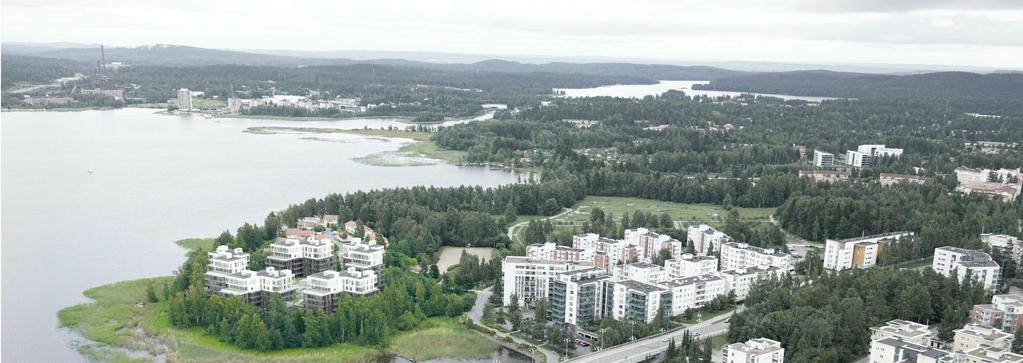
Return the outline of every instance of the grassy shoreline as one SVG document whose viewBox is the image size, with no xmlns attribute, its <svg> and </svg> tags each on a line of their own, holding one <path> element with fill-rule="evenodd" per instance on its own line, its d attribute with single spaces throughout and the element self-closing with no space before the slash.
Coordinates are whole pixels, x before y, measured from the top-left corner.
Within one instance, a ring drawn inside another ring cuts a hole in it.
<svg viewBox="0 0 1023 363">
<path fill-rule="evenodd" d="M 77 350 L 91 361 L 128 362 L 151 361 L 159 357 L 171 361 L 194 362 L 247 362 L 252 361 L 275 362 L 388 362 L 394 354 L 417 360 L 440 358 L 464 359 L 468 358 L 487 359 L 497 348 L 497 344 L 459 323 L 455 318 L 443 317 L 429 318 L 416 329 L 398 334 L 387 348 L 361 346 L 353 344 L 335 344 L 320 348 L 299 348 L 270 352 L 261 352 L 239 348 L 206 334 L 200 328 L 182 329 L 171 326 L 167 317 L 168 305 L 163 299 L 162 288 L 174 278 L 168 276 L 118 282 L 89 289 L 82 293 L 94 301 L 65 308 L 58 312 L 59 325 L 79 334 L 88 341 L 76 346 Z M 212 247 L 213 239 L 186 239 L 175 242 L 180 246 L 188 249 Z M 161 299 L 156 303 L 145 302 L 145 290 L 152 283 Z"/>
</svg>

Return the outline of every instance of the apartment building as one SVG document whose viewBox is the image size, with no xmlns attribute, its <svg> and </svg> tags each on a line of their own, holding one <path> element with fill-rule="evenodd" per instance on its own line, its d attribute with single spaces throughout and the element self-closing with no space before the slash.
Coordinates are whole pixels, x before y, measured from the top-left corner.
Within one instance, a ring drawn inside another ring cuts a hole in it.
<svg viewBox="0 0 1023 363">
<path fill-rule="evenodd" d="M 848 181 L 850 177 L 850 173 L 845 171 L 812 170 L 807 171 L 805 170 L 799 170 L 799 177 L 807 177 L 814 180 L 814 181 L 832 183 L 837 182 Z"/>
<path fill-rule="evenodd" d="M 870 167 L 873 156 L 869 154 L 857 151 L 852 150 L 848 150 L 846 154 L 846 163 L 850 166 L 862 168 L 863 167 Z"/>
<path fill-rule="evenodd" d="M 176 91 L 177 99 L 177 107 L 179 110 L 188 111 L 192 110 L 192 98 L 191 93 L 188 89 L 182 88 Z"/>
<path fill-rule="evenodd" d="M 377 276 L 376 289 L 383 289 L 384 254 L 385 250 L 383 246 L 373 244 L 363 243 L 360 241 L 353 241 L 339 244 L 338 254 L 343 271 L 352 268 L 360 272 L 372 271 Z"/>
<path fill-rule="evenodd" d="M 632 280 L 613 282 L 613 289 L 611 313 L 616 320 L 629 320 L 649 323 L 653 321 L 659 312 L 670 316 L 672 309 L 671 305 L 672 301 L 671 292 L 664 287 Z"/>
<path fill-rule="evenodd" d="M 1016 262 L 1021 262 L 1021 256 L 1023 256 L 1023 242 L 1018 237 L 1002 234 L 981 234 L 980 236 L 981 242 L 989 246 L 993 249 L 997 249 L 1011 256 Z"/>
<path fill-rule="evenodd" d="M 712 256 L 701 256 L 690 254 L 684 254 L 679 257 L 671 259 L 665 260 L 665 270 L 670 278 L 680 278 L 711 274 L 718 270 L 718 259 Z"/>
<path fill-rule="evenodd" d="M 984 183 L 991 182 L 997 183 L 1006 181 L 1010 179 L 1014 179 L 1018 180 L 1023 179 L 1023 173 L 1020 168 L 1012 169 L 1004 169 L 971 168 L 962 166 L 955 169 L 956 176 L 959 183 L 970 182 Z"/>
<path fill-rule="evenodd" d="M 238 248 L 231 250 L 226 246 L 218 246 L 216 250 L 209 253 L 210 257 L 207 272 L 205 276 L 207 293 L 227 297 L 236 296 L 251 304 L 264 306 L 273 294 L 279 294 L 287 298 L 296 291 L 293 286 L 294 276 L 290 270 L 278 270 L 272 267 L 268 267 L 263 271 L 252 271 L 247 269 L 249 255 Z"/>
<path fill-rule="evenodd" d="M 527 246 L 526 256 L 532 258 L 544 260 L 562 261 L 571 262 L 593 262 L 593 250 L 588 250 L 564 246 L 560 246 L 552 242 L 534 244 Z"/>
<path fill-rule="evenodd" d="M 712 251 L 720 251 L 722 244 L 733 241 L 731 237 L 705 224 L 695 226 L 689 226 L 687 233 L 687 237 L 697 253 L 703 255 L 708 255 Z"/>
<path fill-rule="evenodd" d="M 867 144 L 857 146 L 857 152 L 873 157 L 871 158 L 888 157 L 892 157 L 897 158 L 901 156 L 904 150 L 899 148 L 889 148 L 884 144 Z"/>
<path fill-rule="evenodd" d="M 723 349 L 722 362 L 727 363 L 783 363 L 785 349 L 782 347 L 780 342 L 765 338 L 754 338 L 745 342 L 733 343 L 728 345 Z"/>
<path fill-rule="evenodd" d="M 897 319 L 888 322 L 882 326 L 870 328 L 872 333 L 871 340 L 878 340 L 886 338 L 897 338 L 903 341 L 917 345 L 926 347 L 931 345 L 931 341 L 934 340 L 935 334 L 927 325 L 905 320 Z"/>
<path fill-rule="evenodd" d="M 826 239 L 823 267 L 827 269 L 838 271 L 853 268 L 869 268 L 877 264 L 878 255 L 884 251 L 890 244 L 896 242 L 900 238 L 913 235 L 913 232 L 896 232 L 890 233 L 838 240 Z"/>
<path fill-rule="evenodd" d="M 654 264 L 642 262 L 633 263 L 616 266 L 614 269 L 614 277 L 616 281 L 628 280 L 632 280 L 650 284 L 655 284 L 665 280 L 668 274 L 662 267 Z"/>
<path fill-rule="evenodd" d="M 548 297 L 550 284 L 560 273 L 595 267 L 592 262 L 571 262 L 544 260 L 520 256 L 506 256 L 502 262 L 503 305 L 507 306 L 511 304 L 511 295 L 517 295 L 520 306 L 532 306 L 537 299 Z"/>
<path fill-rule="evenodd" d="M 334 268 L 335 260 L 332 241 L 328 238 L 318 239 L 313 236 L 304 239 L 288 238 L 279 239 L 271 245 L 271 253 L 266 259 L 266 264 L 280 270 L 289 269 L 298 277 L 308 276 L 316 273 Z"/>
<path fill-rule="evenodd" d="M 986 327 L 991 327 L 1004 330 L 1014 334 L 1023 324 L 1023 295 L 1014 294 L 993 295 L 991 304 L 982 304 L 974 305 L 970 315 L 972 323 Z"/>
<path fill-rule="evenodd" d="M 609 289 L 605 285 L 611 278 L 604 269 L 594 267 L 584 269 L 559 273 L 550 284 L 550 290 L 548 295 L 550 319 L 556 322 L 574 325 L 587 324 L 605 315 L 604 306 Z"/>
<path fill-rule="evenodd" d="M 686 310 L 700 308 L 718 296 L 727 295 L 729 291 L 725 279 L 719 275 L 713 274 L 702 275 L 670 279 L 660 284 L 670 291 L 672 303 L 671 315 L 676 316 L 684 314 Z"/>
<path fill-rule="evenodd" d="M 879 180 L 880 185 L 885 187 L 894 185 L 900 183 L 924 184 L 931 179 L 923 176 L 904 174 L 880 173 Z"/>
<path fill-rule="evenodd" d="M 745 243 L 729 242 L 722 245 L 720 251 L 720 266 L 722 270 L 731 270 L 755 266 L 774 266 L 789 272 L 792 269 L 790 256 L 774 249 L 764 248 L 749 245 Z"/>
<path fill-rule="evenodd" d="M 830 167 L 834 166 L 834 154 L 818 150 L 814 150 L 813 155 L 813 165 L 817 167 Z"/>
<path fill-rule="evenodd" d="M 1010 349 L 989 347 L 982 346 L 963 352 L 957 352 L 955 355 L 955 363 L 1023 363 L 1023 355 L 1012 353 Z"/>
<path fill-rule="evenodd" d="M 968 274 L 977 282 L 983 285 L 985 289 L 990 290 L 997 289 L 1000 283 L 1001 276 L 1000 274 L 1001 268 L 988 254 L 978 250 L 971 250 L 949 246 L 935 248 L 932 269 L 938 274 L 947 277 L 956 275 L 961 284 Z"/>
<path fill-rule="evenodd" d="M 950 352 L 944 350 L 932 348 L 928 346 L 916 344 L 893 337 L 884 337 L 886 338 L 875 339 L 871 341 L 869 363 L 951 363 L 955 362 L 954 357 Z"/>
<path fill-rule="evenodd" d="M 956 190 L 966 194 L 979 193 L 998 197 L 1008 202 L 1011 202 L 1018 198 L 1023 188 L 1023 175 L 1020 168 L 1012 169 L 979 169 L 964 167 L 959 167 L 955 171 L 959 185 Z"/>
<path fill-rule="evenodd" d="M 620 264 L 638 260 L 639 254 L 636 247 L 623 240 L 616 240 L 603 237 L 593 233 L 587 233 L 573 236 L 573 248 L 590 251 L 593 251 L 593 262 L 595 266 L 603 268 L 608 271 L 612 271 L 612 267 Z"/>
<path fill-rule="evenodd" d="M 954 334 L 953 351 L 958 353 L 973 350 L 980 347 L 985 347 L 988 349 L 1010 349 L 1015 336 L 996 328 L 985 327 L 977 324 L 966 324 L 963 328 L 954 330 Z"/>
<path fill-rule="evenodd" d="M 740 301 L 746 298 L 752 286 L 758 281 L 773 278 L 780 278 L 785 275 L 788 271 L 774 266 L 755 266 L 738 269 L 722 271 L 720 274 L 725 281 L 726 289 L 730 292 L 735 294 L 736 300 Z"/>
<path fill-rule="evenodd" d="M 303 304 L 306 310 L 320 310 L 328 314 L 332 313 L 337 309 L 341 294 L 348 294 L 356 296 L 364 296 L 378 291 L 376 287 L 376 281 L 378 277 L 373 271 L 360 272 L 352 268 L 342 271 L 329 270 L 309 275 L 306 279 L 307 286 L 303 291 Z"/>
<path fill-rule="evenodd" d="M 680 241 L 674 239 L 669 236 L 651 232 L 645 228 L 637 228 L 635 229 L 628 229 L 624 231 L 624 241 L 631 246 L 635 246 L 639 260 L 645 262 L 650 262 L 657 257 L 662 249 L 666 249 L 670 251 L 672 257 L 681 255 L 685 245 Z"/>
</svg>

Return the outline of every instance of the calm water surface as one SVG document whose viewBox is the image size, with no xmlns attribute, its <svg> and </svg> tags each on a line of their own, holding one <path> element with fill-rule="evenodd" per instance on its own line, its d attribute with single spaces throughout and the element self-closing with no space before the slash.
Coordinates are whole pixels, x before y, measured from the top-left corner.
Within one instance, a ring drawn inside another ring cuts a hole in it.
<svg viewBox="0 0 1023 363">
<path fill-rule="evenodd" d="M 710 81 L 660 81 L 656 84 L 646 85 L 615 85 L 578 89 L 556 89 L 556 91 L 564 91 L 566 97 L 594 97 L 601 96 L 635 98 L 641 98 L 650 95 L 659 95 L 669 90 L 680 90 L 690 96 L 707 96 L 711 97 L 728 96 L 737 96 L 745 94 L 741 92 L 698 90 L 693 90 L 692 86 L 698 84 L 706 84 Z M 787 100 L 802 100 L 814 102 L 819 102 L 823 100 L 836 99 L 829 97 L 813 97 L 771 94 L 751 93 L 754 95 L 775 97 Z"/>
<path fill-rule="evenodd" d="M 241 132 L 250 126 L 288 126 L 354 128 L 408 125 L 393 119 L 329 121 L 296 121 L 233 119 L 209 119 L 199 116 L 160 115 L 146 108 L 104 111 L 60 112 L 4 112 L 0 121 L 2 181 L 0 190 L 2 295 L 2 360 L 13 362 L 71 362 L 84 360 L 69 344 L 74 336 L 57 326 L 57 310 L 86 300 L 80 292 L 91 287 L 124 280 L 167 275 L 184 260 L 184 251 L 171 242 L 190 237 L 209 237 L 247 222 L 260 223 L 269 212 L 306 199 L 331 193 L 399 186 L 424 185 L 451 186 L 465 184 L 491 186 L 515 182 L 519 176 L 505 171 L 446 165 L 407 167 L 379 167 L 355 163 L 350 159 L 397 148 L 402 144 L 396 140 L 340 134 L 320 134 L 313 141 L 300 134 L 259 135 Z"/>
</svg>

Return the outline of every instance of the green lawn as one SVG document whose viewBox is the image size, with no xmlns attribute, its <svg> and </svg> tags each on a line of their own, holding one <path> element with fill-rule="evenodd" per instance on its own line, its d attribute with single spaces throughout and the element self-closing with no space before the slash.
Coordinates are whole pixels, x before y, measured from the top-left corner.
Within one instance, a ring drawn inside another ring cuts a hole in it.
<svg viewBox="0 0 1023 363">
<path fill-rule="evenodd" d="M 205 249 L 209 251 L 214 247 L 215 239 L 211 238 L 190 238 L 176 241 L 175 243 L 180 246 L 189 250 L 195 249 L 200 247 Z"/>
<path fill-rule="evenodd" d="M 419 141 L 428 141 L 433 134 L 426 132 L 407 131 L 401 130 L 362 129 L 358 129 L 356 130 L 339 130 L 339 132 L 344 133 L 354 134 L 368 136 L 386 137 L 393 138 L 407 138 Z"/>
<path fill-rule="evenodd" d="M 489 358 L 498 347 L 496 343 L 470 329 L 465 328 L 454 319 L 437 317 L 429 319 L 420 327 L 413 331 L 398 336 L 391 342 L 390 351 L 415 361 L 422 361 L 431 359 L 453 357 L 484 359 Z"/>
<path fill-rule="evenodd" d="M 377 153 L 358 158 L 352 160 L 370 165 L 381 166 L 408 166 L 433 165 L 440 162 L 444 163 L 455 164 L 461 162 L 466 154 L 464 151 L 444 150 L 432 141 L 418 141 L 404 145 L 397 150 Z"/>
<path fill-rule="evenodd" d="M 626 213 L 630 214 L 637 210 L 653 213 L 658 216 L 666 211 L 674 220 L 682 225 L 708 224 L 714 226 L 721 226 L 727 214 L 723 206 L 710 204 L 687 204 L 637 198 L 623 197 L 588 196 L 572 207 L 573 211 L 552 220 L 552 224 L 557 228 L 566 228 L 581 227 L 584 222 L 588 221 L 593 208 L 601 208 L 605 213 L 613 213 L 617 219 Z M 776 208 L 736 208 L 741 218 L 747 220 L 767 220 Z M 544 218 L 541 216 L 518 216 L 516 223 L 530 220 Z M 525 228 L 519 228 L 515 232 L 515 240 Z"/>
</svg>

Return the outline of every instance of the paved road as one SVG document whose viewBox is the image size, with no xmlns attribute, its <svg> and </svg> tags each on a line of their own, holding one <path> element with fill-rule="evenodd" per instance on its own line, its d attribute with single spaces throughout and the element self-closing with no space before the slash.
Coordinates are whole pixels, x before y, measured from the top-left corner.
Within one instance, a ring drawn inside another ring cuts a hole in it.
<svg viewBox="0 0 1023 363">
<path fill-rule="evenodd" d="M 498 338 L 502 338 L 510 336 L 509 334 L 496 330 L 490 328 L 480 322 L 486 303 L 490 298 L 493 293 L 492 290 L 492 286 L 485 289 L 475 291 L 477 295 L 474 305 L 468 313 L 468 315 L 474 323 L 494 332 Z M 548 363 L 554 363 L 558 362 L 559 357 L 557 353 L 545 348 L 537 347 L 538 350 L 545 355 Z M 512 335 L 511 338 L 515 343 L 522 344 L 533 345 L 525 341 Z"/>
<path fill-rule="evenodd" d="M 628 344 L 606 349 L 592 354 L 577 357 L 568 361 L 573 363 L 594 362 L 615 362 L 634 363 L 643 361 L 666 350 L 670 340 L 674 338 L 677 342 L 681 340 L 686 329 L 681 329 L 673 332 L 636 341 Z M 687 326 L 689 331 L 702 337 L 708 337 L 727 333 L 728 325 L 725 321 L 733 314 L 730 312 L 701 323 Z"/>
</svg>

